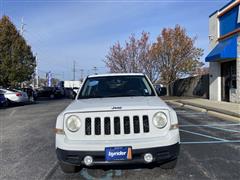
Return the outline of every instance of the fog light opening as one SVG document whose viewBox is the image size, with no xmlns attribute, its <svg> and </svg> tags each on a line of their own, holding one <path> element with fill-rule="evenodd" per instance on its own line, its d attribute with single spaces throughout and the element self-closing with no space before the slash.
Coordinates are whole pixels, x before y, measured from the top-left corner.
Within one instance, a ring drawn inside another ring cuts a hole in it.
<svg viewBox="0 0 240 180">
<path fill-rule="evenodd" d="M 86 166 L 90 166 L 93 162 L 93 158 L 91 156 L 88 156 L 84 157 L 84 162 Z"/>
<path fill-rule="evenodd" d="M 153 155 L 151 153 L 147 153 L 144 155 L 144 159 L 146 163 L 151 163 L 153 160 Z"/>
</svg>

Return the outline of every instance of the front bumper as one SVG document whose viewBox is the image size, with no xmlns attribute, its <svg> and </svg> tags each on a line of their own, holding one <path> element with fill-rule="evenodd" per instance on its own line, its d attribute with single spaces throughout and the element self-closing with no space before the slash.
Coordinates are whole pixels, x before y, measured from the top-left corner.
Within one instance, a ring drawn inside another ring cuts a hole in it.
<svg viewBox="0 0 240 180">
<path fill-rule="evenodd" d="M 179 143 L 174 144 L 169 146 L 159 147 L 140 149 L 133 149 L 132 152 L 132 160 L 116 161 L 105 161 L 105 152 L 103 151 L 72 151 L 64 150 L 57 148 L 56 151 L 58 159 L 63 162 L 69 164 L 79 166 L 84 166 L 84 162 L 83 161 L 84 157 L 88 155 L 93 157 L 93 162 L 91 166 L 95 166 L 122 165 L 145 164 L 146 164 L 143 157 L 145 153 L 151 153 L 153 156 L 153 160 L 152 165 L 153 163 L 157 163 L 159 164 L 173 160 L 177 158 L 179 153 L 180 147 Z"/>
</svg>

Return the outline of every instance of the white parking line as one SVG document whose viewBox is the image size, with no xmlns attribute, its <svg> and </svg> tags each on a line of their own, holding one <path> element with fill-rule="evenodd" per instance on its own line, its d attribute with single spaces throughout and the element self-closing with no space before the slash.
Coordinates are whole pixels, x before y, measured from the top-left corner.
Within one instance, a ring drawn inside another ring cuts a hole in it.
<svg viewBox="0 0 240 180">
<path fill-rule="evenodd" d="M 57 169 L 59 165 L 59 163 L 60 162 L 56 161 L 55 162 L 52 167 L 52 169 L 51 167 L 42 179 L 45 180 L 46 180 L 50 179 L 50 178 L 54 173 Z"/>
<path fill-rule="evenodd" d="M 235 124 L 237 123 L 233 124 L 218 124 L 204 125 L 178 125 L 181 127 L 204 127 L 204 126 L 208 127 L 211 126 L 209 127 L 214 126 L 240 126 L 240 123 Z"/>
<path fill-rule="evenodd" d="M 9 115 L 9 117 L 12 117 L 16 111 L 15 108 Z"/>
<path fill-rule="evenodd" d="M 221 141 L 229 141 L 224 139 L 223 139 L 212 136 L 207 135 L 198 133 L 185 130 L 180 129 L 180 131 L 192 134 L 200 136 L 209 138 Z"/>
<path fill-rule="evenodd" d="M 213 124 L 209 125 L 180 125 L 180 127 L 206 127 L 214 129 L 222 130 L 224 131 L 236 133 L 240 133 L 240 129 L 239 131 L 237 130 L 235 130 L 223 128 L 222 127 L 236 126 L 240 126 L 240 124 Z"/>
<path fill-rule="evenodd" d="M 205 126 L 209 128 L 221 130 L 229 132 L 240 133 L 240 131 L 229 129 L 222 128 L 218 127 L 207 126 Z"/>
<path fill-rule="evenodd" d="M 226 141 L 199 141 L 185 142 L 180 142 L 180 144 L 214 144 L 229 143 L 240 143 L 240 140 L 228 140 Z"/>
<path fill-rule="evenodd" d="M 177 114 L 186 115 L 206 115 L 206 112 L 188 112 L 180 111 L 176 111 Z"/>
</svg>

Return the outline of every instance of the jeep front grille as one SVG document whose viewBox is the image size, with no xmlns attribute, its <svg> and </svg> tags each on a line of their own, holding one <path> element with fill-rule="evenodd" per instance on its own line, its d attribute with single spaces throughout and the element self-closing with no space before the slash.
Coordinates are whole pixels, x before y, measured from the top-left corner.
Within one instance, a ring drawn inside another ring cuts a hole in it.
<svg viewBox="0 0 240 180">
<path fill-rule="evenodd" d="M 122 118 L 116 116 L 111 119 L 110 117 L 106 117 L 102 118 L 98 117 L 92 118 L 89 117 L 85 118 L 85 135 L 109 135 L 113 134 L 116 135 L 125 134 L 129 134 L 133 133 L 134 134 L 138 134 L 142 132 L 145 133 L 149 133 L 150 130 L 149 125 L 149 119 L 147 115 L 142 115 L 144 116 L 132 116 L 134 117 L 125 116 Z M 133 128 L 133 132 L 131 132 L 131 128 Z M 93 127 L 93 132 L 92 130 Z"/>
</svg>

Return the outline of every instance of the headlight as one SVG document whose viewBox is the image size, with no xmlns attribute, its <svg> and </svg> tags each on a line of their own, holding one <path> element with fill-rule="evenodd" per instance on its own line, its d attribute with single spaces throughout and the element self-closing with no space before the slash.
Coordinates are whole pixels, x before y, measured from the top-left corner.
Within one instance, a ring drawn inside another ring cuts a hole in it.
<svg viewBox="0 0 240 180">
<path fill-rule="evenodd" d="M 153 124 L 158 128 L 164 128 L 167 124 L 167 115 L 166 117 L 165 113 L 161 112 L 156 113 L 153 117 Z"/>
<path fill-rule="evenodd" d="M 66 121 L 66 126 L 69 131 L 74 132 L 78 131 L 80 129 L 81 125 L 81 121 L 77 116 L 71 115 L 73 116 L 68 117 Z"/>
</svg>

